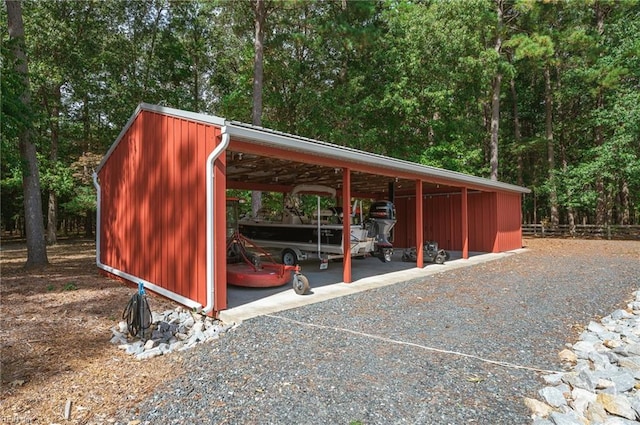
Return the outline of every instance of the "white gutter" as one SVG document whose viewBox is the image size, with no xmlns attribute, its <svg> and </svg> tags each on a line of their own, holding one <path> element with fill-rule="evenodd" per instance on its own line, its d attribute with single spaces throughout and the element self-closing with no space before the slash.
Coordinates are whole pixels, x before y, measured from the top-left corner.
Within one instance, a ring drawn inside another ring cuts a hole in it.
<svg viewBox="0 0 640 425">
<path fill-rule="evenodd" d="M 158 285 L 105 264 L 101 262 L 101 188 L 98 181 L 97 172 L 93 172 L 93 182 L 97 192 L 96 244 L 96 263 L 97 267 L 119 277 L 123 278 L 134 283 L 142 283 L 144 287 L 156 293 L 166 297 L 190 308 L 198 310 L 203 306 L 200 303 L 168 290 Z"/>
<path fill-rule="evenodd" d="M 214 255 L 215 251 L 214 236 L 213 232 L 214 226 L 215 198 L 214 193 L 214 162 L 227 148 L 231 137 L 227 131 L 227 126 L 222 126 L 221 131 L 222 139 L 220 144 L 215 148 L 207 158 L 206 169 L 206 264 L 206 276 L 207 298 L 207 304 L 201 311 L 206 314 L 213 310 L 214 306 Z"/>
</svg>

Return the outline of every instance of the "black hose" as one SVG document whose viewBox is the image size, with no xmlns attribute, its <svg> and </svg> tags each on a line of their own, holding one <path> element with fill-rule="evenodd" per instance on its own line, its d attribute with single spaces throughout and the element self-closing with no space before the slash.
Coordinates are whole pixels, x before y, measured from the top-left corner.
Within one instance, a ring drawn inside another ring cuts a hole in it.
<svg viewBox="0 0 640 425">
<path fill-rule="evenodd" d="M 135 337 L 139 335 L 142 340 L 146 340 L 147 332 L 146 332 L 151 326 L 151 312 L 146 295 L 139 293 L 134 294 L 123 311 L 123 319 L 126 319 L 128 330 L 131 336 Z"/>
</svg>

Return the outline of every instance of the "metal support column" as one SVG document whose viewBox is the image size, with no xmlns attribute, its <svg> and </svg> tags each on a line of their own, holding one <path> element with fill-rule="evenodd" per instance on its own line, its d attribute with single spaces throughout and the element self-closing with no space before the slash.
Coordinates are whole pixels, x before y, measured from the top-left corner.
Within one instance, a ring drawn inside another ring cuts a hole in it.
<svg viewBox="0 0 640 425">
<path fill-rule="evenodd" d="M 416 240 L 416 247 L 417 261 L 416 265 L 419 269 L 424 267 L 424 242 L 423 205 L 424 201 L 423 196 L 423 183 L 421 180 L 417 180 L 416 183 L 416 224 L 415 234 Z"/>
<path fill-rule="evenodd" d="M 467 259 L 469 258 L 468 221 L 468 192 L 466 187 L 462 187 L 461 194 L 461 226 L 462 248 L 462 258 Z"/>
<path fill-rule="evenodd" d="M 350 168 L 343 168 L 343 197 L 342 201 L 343 209 L 343 251 L 344 255 L 343 268 L 343 282 L 348 283 L 352 283 L 352 272 L 351 268 L 352 264 L 350 252 L 351 248 L 350 244 L 351 234 L 350 226 L 351 224 L 351 192 L 350 188 L 351 184 Z"/>
</svg>

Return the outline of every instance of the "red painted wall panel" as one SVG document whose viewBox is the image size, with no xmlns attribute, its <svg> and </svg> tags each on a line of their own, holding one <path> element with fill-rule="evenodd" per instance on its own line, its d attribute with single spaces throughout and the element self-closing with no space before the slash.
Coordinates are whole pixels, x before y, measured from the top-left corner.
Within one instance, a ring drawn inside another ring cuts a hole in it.
<svg viewBox="0 0 640 425">
<path fill-rule="evenodd" d="M 102 197 L 102 213 L 101 260 L 106 264 L 152 282 L 157 285 L 206 305 L 206 185 L 205 178 L 207 157 L 217 142 L 220 131 L 218 127 L 189 121 L 143 110 L 136 118 L 99 173 Z"/>
<path fill-rule="evenodd" d="M 393 242 L 394 246 L 403 248 L 416 246 L 415 239 L 415 203 L 410 203 L 407 198 L 397 198 L 394 203 L 396 207 L 397 217 L 397 221 L 393 231 Z"/>
<path fill-rule="evenodd" d="M 504 251 L 522 248 L 522 212 L 521 207 L 522 203 L 520 194 L 497 193 L 497 224 L 498 228 L 497 245 L 500 251 Z"/>
<path fill-rule="evenodd" d="M 489 252 L 494 252 L 494 245 L 496 234 L 496 224 L 495 193 L 487 192 L 474 193 L 469 194 L 468 198 L 469 212 L 469 241 L 470 251 Z"/>
<path fill-rule="evenodd" d="M 521 247 L 521 206 L 519 194 L 488 192 L 468 192 L 468 211 L 469 250 L 479 252 L 502 252 Z M 461 195 L 453 193 L 448 195 L 425 195 L 424 200 L 424 241 L 436 241 L 441 249 L 462 251 Z M 399 248 L 415 246 L 415 198 L 399 198 L 395 200 L 398 219 L 394 241 L 394 245 Z"/>
</svg>

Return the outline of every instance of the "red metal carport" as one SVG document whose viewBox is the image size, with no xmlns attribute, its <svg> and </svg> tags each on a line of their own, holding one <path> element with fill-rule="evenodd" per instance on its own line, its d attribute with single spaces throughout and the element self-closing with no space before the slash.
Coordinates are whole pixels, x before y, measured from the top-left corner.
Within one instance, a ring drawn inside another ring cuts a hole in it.
<svg viewBox="0 0 640 425">
<path fill-rule="evenodd" d="M 343 205 L 349 205 L 353 197 L 380 199 L 392 198 L 396 205 L 398 222 L 394 233 L 396 247 L 422 246 L 426 240 L 436 240 L 442 248 L 462 251 L 463 258 L 468 258 L 469 251 L 500 252 L 521 248 L 521 195 L 530 191 L 521 187 L 436 168 L 240 123 L 227 121 L 222 118 L 153 105 L 140 104 L 94 173 L 94 182 L 98 192 L 97 264 L 103 271 L 134 283 L 142 282 L 146 288 L 192 308 L 214 315 L 226 308 L 226 189 L 233 188 L 287 193 L 296 184 L 319 183 L 337 188 Z M 347 255 L 343 264 L 343 282 L 351 282 L 351 259 Z M 423 252 L 418 248 L 417 267 L 424 267 Z M 349 234 L 349 221 L 345 220 L 345 233 Z M 349 241 L 346 237 L 344 250 L 348 251 Z"/>
</svg>

